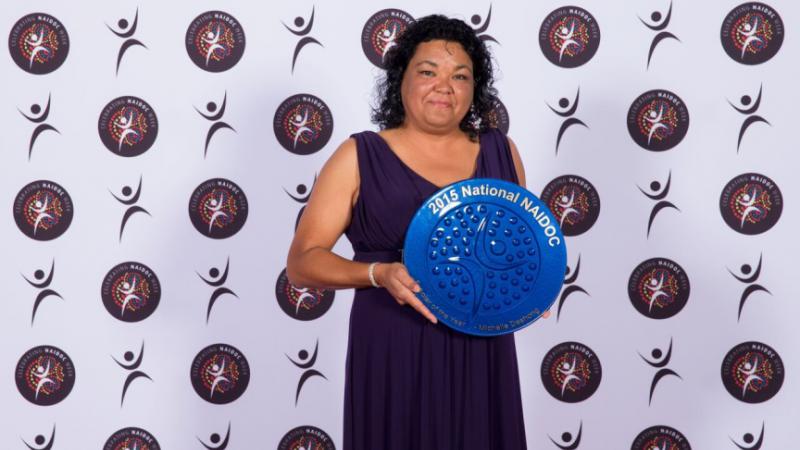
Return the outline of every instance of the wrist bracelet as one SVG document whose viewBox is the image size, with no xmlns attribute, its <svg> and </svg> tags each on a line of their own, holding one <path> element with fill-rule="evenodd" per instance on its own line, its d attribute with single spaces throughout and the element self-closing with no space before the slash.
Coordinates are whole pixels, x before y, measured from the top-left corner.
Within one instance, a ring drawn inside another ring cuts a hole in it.
<svg viewBox="0 0 800 450">
<path fill-rule="evenodd" d="M 382 287 L 376 282 L 374 275 L 374 269 L 377 264 L 380 264 L 377 262 L 372 262 L 371 264 L 370 262 L 368 269 L 368 273 L 369 279 L 373 287 L 378 288 Z"/>
</svg>

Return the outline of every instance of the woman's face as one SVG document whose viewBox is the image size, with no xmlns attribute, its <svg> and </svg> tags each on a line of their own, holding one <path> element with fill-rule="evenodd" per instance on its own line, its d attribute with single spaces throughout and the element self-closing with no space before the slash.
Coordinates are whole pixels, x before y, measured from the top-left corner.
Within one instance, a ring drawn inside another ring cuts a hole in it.
<svg viewBox="0 0 800 450">
<path fill-rule="evenodd" d="M 426 131 L 435 132 L 447 132 L 458 128 L 459 124 L 467 113 L 472 103 L 474 91 L 473 63 L 459 42 L 440 40 L 433 40 L 419 44 L 405 71 L 401 86 L 401 93 L 405 114 L 405 126 L 410 123 Z"/>
</svg>

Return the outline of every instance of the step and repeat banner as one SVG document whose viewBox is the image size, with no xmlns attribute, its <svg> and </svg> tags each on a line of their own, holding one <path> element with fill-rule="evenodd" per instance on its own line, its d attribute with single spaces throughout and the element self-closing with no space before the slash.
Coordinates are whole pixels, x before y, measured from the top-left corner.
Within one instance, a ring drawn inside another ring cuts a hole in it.
<svg viewBox="0 0 800 450">
<path fill-rule="evenodd" d="M 556 1 L 326 2 L 8 2 L 0 6 L 0 28 L 9 45 L 0 62 L 2 79 L 0 192 L 5 210 L 0 221 L 3 344 L 0 348 L 0 449 L 341 449 L 344 367 L 352 290 L 316 290 L 290 285 L 285 274 L 286 255 L 297 223 L 323 163 L 349 134 L 374 127 L 368 120 L 385 53 L 415 18 L 437 12 L 462 19 L 473 27 L 494 54 L 500 100 L 495 107 L 495 123 L 517 142 L 527 173 L 528 187 L 551 207 L 567 237 L 568 263 L 563 288 L 550 315 L 516 334 L 528 445 L 536 449 L 787 449 L 795 447 L 800 356 L 795 318 L 800 312 L 796 274 L 798 214 L 794 201 L 800 194 L 797 151 L 800 6 L 790 1 L 759 2 L 662 0 L 564 3 Z M 333 249 L 345 257 L 353 254 L 344 238 Z"/>
</svg>

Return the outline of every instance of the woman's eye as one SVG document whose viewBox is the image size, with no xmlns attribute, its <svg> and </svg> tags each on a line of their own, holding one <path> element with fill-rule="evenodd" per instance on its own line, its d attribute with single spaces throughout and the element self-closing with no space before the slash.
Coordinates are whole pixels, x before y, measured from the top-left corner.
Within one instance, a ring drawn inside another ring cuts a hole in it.
<svg viewBox="0 0 800 450">
<path fill-rule="evenodd" d="M 422 75 L 427 76 L 431 76 L 435 75 L 432 71 L 428 70 L 421 70 L 419 73 Z"/>
<path fill-rule="evenodd" d="M 469 80 L 469 77 L 467 75 L 461 74 L 455 75 L 455 77 L 458 80 Z"/>
</svg>

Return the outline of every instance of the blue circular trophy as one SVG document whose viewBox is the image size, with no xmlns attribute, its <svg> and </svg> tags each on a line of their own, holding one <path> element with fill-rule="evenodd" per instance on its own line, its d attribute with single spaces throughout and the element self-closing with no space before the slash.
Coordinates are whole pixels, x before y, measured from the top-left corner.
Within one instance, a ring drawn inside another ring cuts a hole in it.
<svg viewBox="0 0 800 450">
<path fill-rule="evenodd" d="M 552 305 L 561 289 L 566 269 L 566 250 L 564 238 L 554 215 L 534 194 L 515 184 L 497 179 L 480 178 L 466 180 L 446 186 L 427 199 L 413 217 L 406 234 L 403 252 L 403 263 L 422 289 L 418 296 L 426 306 L 441 322 L 454 329 L 471 335 L 492 336 L 515 332 L 536 320 Z"/>
</svg>

